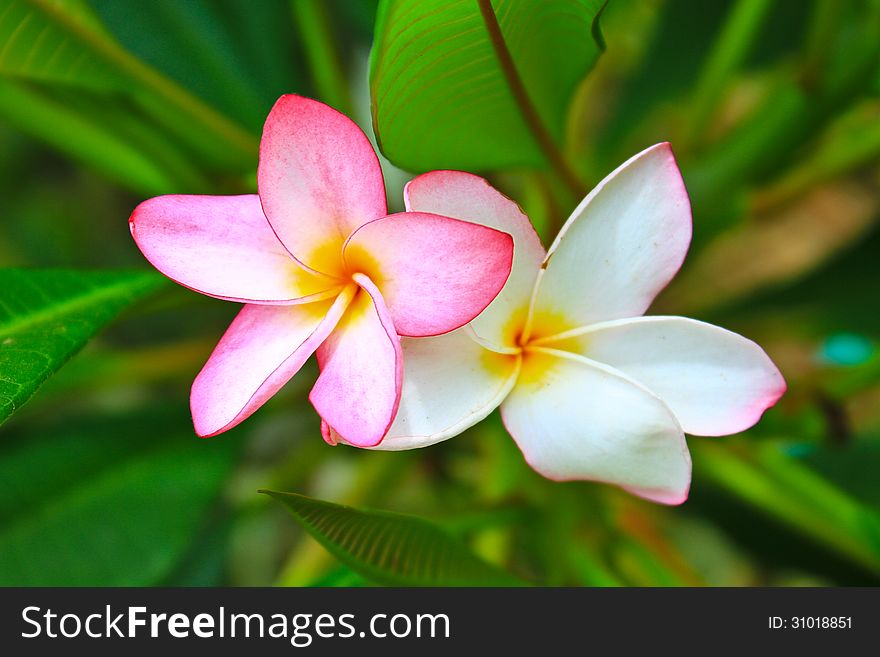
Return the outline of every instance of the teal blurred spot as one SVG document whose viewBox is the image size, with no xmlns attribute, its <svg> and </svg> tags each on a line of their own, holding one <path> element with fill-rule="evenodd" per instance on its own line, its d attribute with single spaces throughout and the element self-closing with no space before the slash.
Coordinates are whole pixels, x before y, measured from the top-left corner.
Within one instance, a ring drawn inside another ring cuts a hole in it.
<svg viewBox="0 0 880 657">
<path fill-rule="evenodd" d="M 780 450 L 787 455 L 796 458 L 800 458 L 807 457 L 815 451 L 815 445 L 810 443 L 788 443 L 780 446 Z"/>
<path fill-rule="evenodd" d="M 828 338 L 821 347 L 819 351 L 819 359 L 830 364 L 846 366 L 854 366 L 862 364 L 868 361 L 874 353 L 874 344 L 867 338 L 858 334 L 848 333 L 841 333 Z"/>
</svg>

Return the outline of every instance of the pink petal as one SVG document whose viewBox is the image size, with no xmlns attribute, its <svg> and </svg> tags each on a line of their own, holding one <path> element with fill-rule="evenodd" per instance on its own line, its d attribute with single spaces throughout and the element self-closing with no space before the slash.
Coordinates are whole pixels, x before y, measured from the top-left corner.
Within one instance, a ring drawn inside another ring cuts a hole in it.
<svg viewBox="0 0 880 657">
<path fill-rule="evenodd" d="M 404 368 L 402 393 L 399 409 L 393 423 L 384 439 L 374 449 L 391 451 L 425 447 L 451 438 L 482 420 L 498 407 L 514 385 L 519 368 L 519 356 L 489 351 L 471 337 L 470 332 L 463 328 L 447 334 L 431 338 L 402 338 Z M 339 441 L 339 436 L 327 426 L 323 437 L 332 445 Z"/>
<path fill-rule="evenodd" d="M 338 283 L 326 277 L 312 274 L 291 258 L 273 232 L 263 212 L 257 195 L 224 196 L 168 195 L 150 199 L 137 206 L 130 218 L 130 229 L 136 243 L 148 260 L 161 272 L 178 283 L 203 294 L 227 300 L 252 303 L 296 303 L 334 296 L 341 289 Z"/>
<path fill-rule="evenodd" d="M 697 435 L 725 435 L 743 431 L 756 423 L 766 409 L 776 403 L 786 389 L 785 381 L 778 369 L 759 345 L 737 334 L 713 325 L 682 317 L 649 316 L 594 324 L 547 342 L 546 346 L 575 352 L 620 370 L 659 396 L 672 410 L 685 432 Z"/>
<path fill-rule="evenodd" d="M 196 433 L 201 436 L 212 436 L 234 427 L 252 414 L 279 390 L 301 367 L 336 325 L 355 292 L 353 286 L 344 290 L 337 299 L 291 306 L 246 305 L 231 324 L 193 384 L 191 395 L 191 407 Z"/>
<path fill-rule="evenodd" d="M 502 419 L 531 467 L 546 477 L 556 480 L 594 480 L 618 485 L 635 494 L 664 504 L 679 504 L 687 498 L 691 475 L 691 463 L 683 432 L 669 408 L 655 395 L 616 370 L 576 355 L 561 351 L 534 349 L 524 354 L 523 366 L 517 383 L 501 407 Z"/>
<path fill-rule="evenodd" d="M 393 420 L 399 405 L 402 383 L 402 356 L 400 343 L 381 295 L 376 288 L 366 277 L 357 274 L 353 277 L 361 287 L 351 305 L 333 332 L 316 353 L 322 372 L 308 397 L 328 427 L 332 427 L 348 443 L 362 447 L 376 446 L 382 440 Z"/>
<path fill-rule="evenodd" d="M 407 184 L 404 193 L 407 209 L 411 211 L 433 213 L 483 225 L 511 234 L 514 240 L 514 258 L 510 276 L 501 292 L 483 312 L 471 322 L 471 327 L 481 341 L 497 347 L 515 347 L 518 334 L 524 323 L 531 294 L 545 251 L 529 219 L 514 202 L 496 190 L 484 178 L 459 171 L 434 171 L 419 176 Z"/>
<path fill-rule="evenodd" d="M 545 270 L 539 279 L 535 305 L 533 336 L 537 337 L 606 320 L 638 316 L 644 313 L 656 295 L 674 276 L 683 262 L 691 237 L 691 213 L 689 199 L 671 149 L 666 142 L 649 148 L 630 159 L 602 181 L 577 207 L 549 249 Z"/>
<path fill-rule="evenodd" d="M 345 247 L 345 259 L 349 271 L 365 273 L 381 292 L 399 335 L 426 336 L 442 334 L 460 327 L 474 319 L 498 294 L 509 276 L 513 255 L 513 241 L 510 235 L 484 226 L 437 215 L 422 213 L 402 213 L 382 218 L 364 225 L 351 236 Z"/>
<path fill-rule="evenodd" d="M 265 123 L 260 149 L 258 185 L 264 211 L 276 233 L 289 251 L 301 262 L 315 270 L 334 275 L 342 274 L 342 247 L 346 238 L 362 224 L 387 214 L 383 176 L 378 159 L 368 139 L 353 121 L 325 104 L 295 95 L 284 95 L 276 102 Z"/>
</svg>

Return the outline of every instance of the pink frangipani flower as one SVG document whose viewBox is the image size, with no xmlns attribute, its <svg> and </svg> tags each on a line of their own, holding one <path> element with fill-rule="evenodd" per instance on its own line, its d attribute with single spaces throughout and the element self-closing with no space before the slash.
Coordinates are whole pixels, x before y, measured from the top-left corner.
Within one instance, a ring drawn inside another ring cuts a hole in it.
<svg viewBox="0 0 880 657">
<path fill-rule="evenodd" d="M 509 275 L 513 254 L 512 237 L 496 229 L 427 212 L 387 213 L 384 182 L 378 159 L 366 136 L 351 120 L 321 102 L 287 94 L 277 101 L 266 121 L 260 147 L 257 195 L 229 196 L 164 195 L 141 203 L 129 219 L 132 235 L 147 259 L 164 275 L 204 295 L 245 303 L 192 385 L 191 408 L 196 432 L 203 437 L 218 434 L 242 422 L 279 390 L 316 351 L 321 373 L 309 397 L 322 419 L 352 445 L 375 446 L 382 440 L 399 408 L 403 370 L 400 336 L 434 336 L 457 329 L 472 320 L 495 298 Z"/>
<path fill-rule="evenodd" d="M 630 159 L 605 179 L 577 207 L 546 254 L 522 210 L 479 178 L 462 172 L 442 171 L 427 173 L 409 182 L 405 194 L 408 209 L 466 219 L 512 233 L 516 244 L 514 266 L 505 288 L 483 313 L 468 326 L 442 337 L 404 341 L 405 365 L 404 389 L 399 414 L 379 449 L 394 450 L 421 447 L 445 440 L 472 426 L 500 405 L 502 420 L 532 468 L 548 478 L 559 480 L 595 480 L 611 483 L 653 501 L 675 505 L 687 499 L 692 467 L 684 433 L 713 436 L 737 433 L 751 427 L 787 388 L 779 371 L 757 343 L 721 328 L 683 317 L 641 316 L 679 269 L 690 243 L 692 226 L 689 199 L 669 145 L 657 144 Z"/>
</svg>

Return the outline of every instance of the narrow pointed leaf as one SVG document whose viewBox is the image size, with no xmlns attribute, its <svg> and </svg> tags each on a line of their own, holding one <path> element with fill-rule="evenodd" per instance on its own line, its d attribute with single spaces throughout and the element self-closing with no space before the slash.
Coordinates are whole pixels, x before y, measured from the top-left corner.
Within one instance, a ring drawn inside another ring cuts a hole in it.
<svg viewBox="0 0 880 657">
<path fill-rule="evenodd" d="M 523 104 L 530 104 L 549 137 L 559 146 L 562 140 L 568 106 L 576 86 L 598 57 L 602 46 L 597 20 L 603 6 L 602 0 L 495 0 L 490 4 L 529 103 L 524 103 L 510 83 L 510 68 L 505 66 L 477 0 L 382 0 L 378 13 L 370 75 L 374 127 L 383 153 L 397 165 L 410 170 L 449 169 L 479 170 L 518 165 L 543 165 L 546 158 Z"/>
<path fill-rule="evenodd" d="M 107 90 L 124 88 L 125 77 L 95 49 L 87 46 L 90 41 L 101 43 L 106 39 L 100 24 L 82 0 L 5 0 L 0 8 L 0 57 L 0 75 Z"/>
<path fill-rule="evenodd" d="M 179 85 L 133 55 L 119 44 L 104 27 L 88 5 L 80 0 L 5 0 L 0 6 L 0 75 L 14 79 L 65 85 L 77 89 L 121 93 L 133 99 L 170 133 L 216 167 L 244 170 L 256 154 L 258 143 L 255 135 L 245 130 Z"/>
<path fill-rule="evenodd" d="M 255 133 L 260 131 L 267 112 L 280 95 L 303 89 L 303 78 L 297 67 L 297 42 L 289 36 L 289 8 L 286 2 L 255 2 L 249 0 L 159 0 L 88 0 L 107 30 L 126 50 Z"/>
<path fill-rule="evenodd" d="M 721 447 L 708 441 L 701 441 L 692 445 L 696 473 L 704 480 L 723 489 L 765 514 L 790 527 L 818 544 L 823 545 L 875 573 L 880 573 L 880 512 L 872 506 L 864 504 L 809 468 L 783 453 L 776 444 L 769 443 L 742 453 Z"/>
<path fill-rule="evenodd" d="M 130 107 L 111 102 L 100 94 L 78 93 L 72 98 L 46 90 L 33 89 L 20 81 L 0 78 L 0 118 L 25 133 L 46 143 L 70 157 L 78 160 L 138 193 L 155 195 L 177 192 L 195 192 L 205 190 L 207 185 L 189 162 L 183 159 L 177 149 L 146 121 L 133 115 Z"/>
<path fill-rule="evenodd" d="M 155 289 L 163 280 L 153 272 L 82 272 L 63 270 L 40 270 L 0 269 L 0 424 L 33 395 L 37 388 L 125 307 Z"/>
<path fill-rule="evenodd" d="M 409 586 L 523 586 L 524 582 L 482 560 L 455 538 L 431 523 L 417 517 L 387 512 L 360 510 L 292 493 L 261 491 L 281 502 L 290 510 L 297 522 L 330 552 L 351 569 L 370 580 L 383 584 Z"/>
</svg>

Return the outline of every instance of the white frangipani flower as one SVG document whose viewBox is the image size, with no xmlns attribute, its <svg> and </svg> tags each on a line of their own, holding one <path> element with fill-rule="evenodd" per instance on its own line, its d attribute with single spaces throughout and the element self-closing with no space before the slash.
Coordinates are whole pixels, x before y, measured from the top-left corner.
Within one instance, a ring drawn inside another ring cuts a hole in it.
<svg viewBox="0 0 880 657">
<path fill-rule="evenodd" d="M 450 216 L 512 233 L 516 249 L 511 275 L 499 296 L 469 326 L 436 338 L 404 339 L 405 366 L 402 398 L 396 419 L 378 449 L 395 450 L 423 447 L 449 438 L 480 421 L 500 405 L 503 422 L 531 466 L 542 475 L 557 480 L 596 480 L 618 485 L 635 494 L 661 503 L 676 504 L 686 500 L 691 478 L 691 463 L 684 434 L 714 436 L 736 433 L 751 427 L 787 388 L 779 371 L 758 344 L 724 329 L 685 317 L 641 316 L 682 265 L 692 234 L 690 203 L 670 146 L 665 143 L 653 146 L 627 161 L 598 185 L 577 207 L 546 254 L 527 217 L 517 206 L 477 176 L 455 171 L 430 172 L 414 179 L 406 188 L 407 210 Z M 330 442 L 339 437 L 324 426 Z"/>
</svg>

